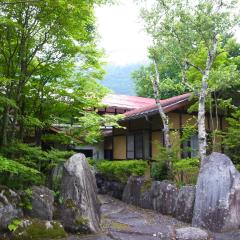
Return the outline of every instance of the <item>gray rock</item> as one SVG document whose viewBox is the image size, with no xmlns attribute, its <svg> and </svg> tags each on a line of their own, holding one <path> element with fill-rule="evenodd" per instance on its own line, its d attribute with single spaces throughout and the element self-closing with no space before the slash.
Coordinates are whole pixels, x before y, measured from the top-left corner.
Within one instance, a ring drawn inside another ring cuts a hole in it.
<svg viewBox="0 0 240 240">
<path fill-rule="evenodd" d="M 192 222 L 193 213 L 195 198 L 195 186 L 185 186 L 181 188 L 180 187 L 176 201 L 176 202 L 173 215 L 175 217 L 179 220 L 190 223 L 191 222 Z"/>
<path fill-rule="evenodd" d="M 176 202 L 178 194 L 178 190 L 175 185 L 168 181 L 161 181 L 163 182 L 158 181 L 154 181 L 151 189 L 153 196 L 153 206 L 154 210 L 166 215 L 173 215 Z"/>
<path fill-rule="evenodd" d="M 101 174 L 98 173 L 94 176 L 96 176 L 96 180 L 98 189 L 98 193 L 101 194 L 107 194 L 111 196 L 120 200 L 122 200 L 122 196 L 123 192 L 124 189 L 126 184 L 120 182 L 114 181 L 111 180 Z"/>
<path fill-rule="evenodd" d="M 130 204 L 144 208 L 148 209 L 152 209 L 153 207 L 153 201 L 152 197 L 151 188 L 152 182 L 149 180 L 145 180 L 145 178 L 143 177 L 137 177 L 131 176 L 128 180 L 126 187 L 124 188 L 122 200 L 127 203 Z"/>
<path fill-rule="evenodd" d="M 209 236 L 207 232 L 201 229 L 192 227 L 188 227 L 184 228 L 176 229 L 176 240 L 208 240 L 209 238 Z"/>
<path fill-rule="evenodd" d="M 196 190 L 196 197 L 194 209 L 193 226 L 202 227 L 214 231 L 218 232 L 231 230 L 239 228 L 240 224 L 240 175 L 229 158 L 226 155 L 218 153 L 213 153 L 208 157 L 207 157 L 202 167 L 198 178 Z"/>
<path fill-rule="evenodd" d="M 53 215 L 54 205 L 53 207 L 54 200 L 53 191 L 52 191 L 46 187 L 42 186 L 36 186 L 32 187 L 32 208 L 29 214 L 32 218 L 38 218 L 42 220 L 47 220 L 51 221 L 53 219 Z"/>
<path fill-rule="evenodd" d="M 0 230 L 5 230 L 7 229 L 9 224 L 15 219 L 17 218 L 21 218 L 23 215 L 23 213 L 21 209 L 17 207 L 20 202 L 20 199 L 16 192 L 15 192 L 11 190 L 6 187 L 1 186 L 0 189 Z"/>
<path fill-rule="evenodd" d="M 95 176 L 93 174 L 84 155 L 82 154 L 75 154 L 64 164 L 63 171 L 63 177 L 61 187 L 61 194 L 63 202 L 60 212 L 61 217 L 61 221 L 66 230 L 73 232 L 98 232 L 100 229 L 100 203 L 97 197 L 97 189 Z"/>
</svg>

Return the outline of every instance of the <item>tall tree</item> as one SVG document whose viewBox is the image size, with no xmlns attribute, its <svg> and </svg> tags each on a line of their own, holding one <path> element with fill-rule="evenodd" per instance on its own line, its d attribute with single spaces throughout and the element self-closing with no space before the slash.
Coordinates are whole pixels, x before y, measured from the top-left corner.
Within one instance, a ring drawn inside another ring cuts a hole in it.
<svg viewBox="0 0 240 240">
<path fill-rule="evenodd" d="M 180 71 L 179 65 L 168 55 L 166 55 L 164 49 L 159 48 L 155 49 L 154 53 L 155 59 L 157 66 L 158 72 L 161 73 L 161 80 L 158 86 L 160 93 L 161 99 L 166 99 L 178 95 L 182 94 L 188 91 L 187 87 L 181 82 Z M 150 76 L 155 74 L 155 67 L 153 63 L 146 66 L 142 66 L 131 74 L 135 84 L 136 93 L 140 96 L 145 97 L 149 97 L 153 98 L 154 96 L 153 88 L 148 86 L 151 86 L 151 81 Z M 151 59 L 151 53 L 150 56 Z"/>
<path fill-rule="evenodd" d="M 45 124 L 55 123 L 65 119 L 69 122 L 75 117 L 77 119 L 84 115 L 90 108 L 97 107 L 101 98 L 106 92 L 103 88 L 99 86 L 96 80 L 102 78 L 103 72 L 101 68 L 99 59 L 102 55 L 97 49 L 95 41 L 95 29 L 94 4 L 104 2 L 99 0 L 85 1 L 64 0 L 62 1 L 51 0 L 43 1 L 0 1 L 0 79 L 1 83 L 0 92 L 0 101 L 4 107 L 0 108 L 1 132 L 1 137 L 0 141 L 3 146 L 19 137 L 21 141 L 28 127 L 35 128 L 37 141 L 39 143 L 40 133 Z M 80 66 L 76 69 L 75 62 Z M 94 88 L 97 92 L 93 93 Z M 72 76 L 73 72 L 77 73 Z"/>
<path fill-rule="evenodd" d="M 186 1 L 174 0 L 156 0 L 152 8 L 148 10 L 146 8 L 142 13 L 146 26 L 147 32 L 152 35 L 156 47 L 160 47 L 165 50 L 166 54 L 172 57 L 179 66 L 181 70 L 181 77 L 184 84 L 198 96 L 198 131 L 199 153 L 202 163 L 206 156 L 207 138 L 205 122 L 205 110 L 206 98 L 209 92 L 209 78 L 215 59 L 221 53 L 218 51 L 219 45 L 219 36 L 225 37 L 237 23 L 237 19 L 234 15 L 234 9 L 236 9 L 237 1 L 224 1 L 220 0 L 215 1 L 211 0 Z M 195 68 L 201 76 L 201 82 L 197 85 L 193 85 L 188 81 L 187 72 L 191 66 Z M 198 64 L 193 61 L 193 56 L 198 52 L 201 47 L 206 52 L 203 66 Z"/>
</svg>

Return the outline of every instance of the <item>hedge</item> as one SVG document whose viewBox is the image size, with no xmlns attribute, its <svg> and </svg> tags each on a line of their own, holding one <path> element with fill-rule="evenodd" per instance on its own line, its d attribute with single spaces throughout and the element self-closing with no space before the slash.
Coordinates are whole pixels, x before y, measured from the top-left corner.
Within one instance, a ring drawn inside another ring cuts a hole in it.
<svg viewBox="0 0 240 240">
<path fill-rule="evenodd" d="M 148 166 L 147 162 L 143 160 L 129 160 L 113 161 L 103 160 L 98 162 L 98 161 L 94 164 L 98 172 L 110 179 L 119 181 L 125 183 L 126 183 L 129 177 L 132 176 L 144 176 L 144 174 Z M 92 160 L 91 163 L 93 163 Z"/>
</svg>

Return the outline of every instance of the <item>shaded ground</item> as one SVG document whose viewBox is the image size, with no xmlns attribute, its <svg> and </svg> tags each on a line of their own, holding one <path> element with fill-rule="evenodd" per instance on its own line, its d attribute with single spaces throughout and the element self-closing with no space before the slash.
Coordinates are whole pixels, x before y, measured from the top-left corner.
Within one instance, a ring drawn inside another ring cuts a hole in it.
<svg viewBox="0 0 240 240">
<path fill-rule="evenodd" d="M 102 204 L 102 223 L 103 233 L 98 235 L 80 236 L 72 236 L 67 238 L 67 240 L 134 240 L 155 240 L 160 238 L 159 232 L 165 233 L 171 231 L 173 227 L 179 228 L 180 227 L 188 225 L 168 216 L 162 215 L 151 210 L 146 210 L 131 206 L 124 203 L 109 196 L 105 195 L 100 197 Z M 239 232 L 222 234 L 217 234 L 212 238 L 215 240 L 240 240 L 240 230 Z"/>
</svg>

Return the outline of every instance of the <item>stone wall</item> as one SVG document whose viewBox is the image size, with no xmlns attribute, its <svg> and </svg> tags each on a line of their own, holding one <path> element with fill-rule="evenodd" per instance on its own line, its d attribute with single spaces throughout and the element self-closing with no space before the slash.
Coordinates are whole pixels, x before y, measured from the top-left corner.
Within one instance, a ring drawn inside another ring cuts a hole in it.
<svg viewBox="0 0 240 240">
<path fill-rule="evenodd" d="M 127 203 L 135 205 L 143 208 L 155 210 L 160 213 L 173 216 L 182 221 L 189 222 L 189 224 L 192 220 L 195 198 L 195 186 L 185 186 L 179 189 L 172 183 L 168 181 L 154 181 L 146 180 L 142 177 L 130 177 L 127 184 L 124 189 L 123 194 L 122 200 Z"/>
<path fill-rule="evenodd" d="M 111 180 L 101 174 L 97 173 L 95 174 L 98 191 L 99 194 L 107 194 L 111 196 L 120 200 L 122 200 L 122 197 L 124 189 L 126 185 L 126 184 L 112 180 Z"/>
</svg>

